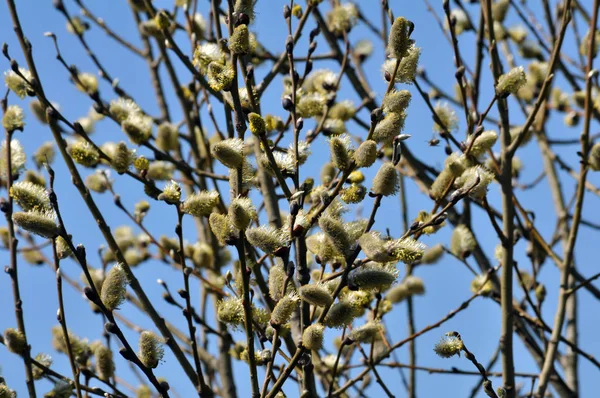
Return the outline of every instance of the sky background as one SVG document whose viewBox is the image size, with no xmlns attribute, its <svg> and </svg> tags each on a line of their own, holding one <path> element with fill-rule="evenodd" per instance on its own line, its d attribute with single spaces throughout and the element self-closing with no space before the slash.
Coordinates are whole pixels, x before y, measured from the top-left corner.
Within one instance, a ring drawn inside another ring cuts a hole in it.
<svg viewBox="0 0 600 398">
<path fill-rule="evenodd" d="M 33 45 L 33 52 L 46 94 L 70 121 L 85 116 L 92 102 L 70 83 L 68 73 L 57 61 L 51 40 L 42 35 L 49 31 L 56 33 L 66 63 L 74 64 L 83 72 L 97 73 L 96 69 L 75 37 L 66 32 L 64 19 L 53 7 L 50 0 L 19 0 L 17 5 L 24 31 Z M 459 331 L 469 349 L 485 365 L 498 346 L 500 331 L 500 308 L 490 299 L 478 298 L 470 307 L 439 328 L 425 334 L 417 340 L 418 366 L 474 370 L 472 364 L 463 358 L 440 359 L 431 349 L 446 331 Z M 34 266 L 19 261 L 19 275 L 27 332 L 33 355 L 44 351 L 54 357 L 53 369 L 71 377 L 67 356 L 52 351 L 50 328 L 56 324 L 57 297 L 53 270 L 46 266 Z M 425 281 L 427 293 L 414 299 L 416 331 L 437 321 L 470 297 L 471 273 L 455 259 L 445 256 L 437 265 L 417 267 L 415 274 Z M 422 51 L 420 64 L 440 87 L 452 94 L 455 81 L 452 51 L 432 16 L 421 1 L 389 1 L 395 15 L 401 15 L 416 23 L 413 37 Z M 95 26 L 85 34 L 90 46 L 107 69 L 146 111 L 157 116 L 158 112 L 146 63 L 110 40 Z M 71 181 L 60 155 L 54 167 L 57 174 L 56 189 L 67 228 L 76 242 L 86 245 L 90 265 L 99 266 L 96 250 L 103 239 Z M 413 100 L 408 112 L 405 131 L 413 136 L 407 144 L 415 155 L 439 168 L 445 157 L 442 146 L 434 148 L 426 145 L 433 133 L 431 116 L 415 88 L 407 85 L 398 85 L 413 92 Z M 166 281 L 174 292 L 182 286 L 181 274 L 157 261 L 148 261 L 134 271 L 156 308 L 184 330 L 184 318 L 161 299 L 162 290 L 156 282 L 157 277 Z M 276 55 L 283 47 L 288 32 L 280 14 L 285 2 L 260 0 L 257 6 L 257 22 L 252 26 L 262 44 Z M 64 290 L 68 326 L 74 333 L 91 341 L 101 338 L 102 317 L 90 313 L 88 303 L 73 288 L 66 286 Z M 435 375 L 418 372 L 417 391 L 419 397 L 439 396 L 466 397 L 480 378 L 476 376 Z M 138 34 L 125 1 L 86 1 L 92 11 L 128 40 L 141 47 Z M 545 179 L 535 190 L 517 192 L 524 208 L 535 210 L 537 227 L 548 240 L 554 231 L 556 220 L 550 193 Z M 579 294 L 579 333 L 583 348 L 596 357 L 600 352 L 598 330 L 600 315 L 592 297 L 583 288 Z M 369 29 L 359 26 L 349 34 L 352 41 L 365 38 L 374 41 L 375 51 L 363 66 L 379 103 L 387 86 L 379 70 L 385 56 L 381 42 Z M 576 248 L 578 270 L 587 277 L 598 272 L 597 252 L 598 232 L 582 226 Z M 53 140 L 50 131 L 29 113 L 28 102 L 11 95 L 9 101 L 27 109 L 26 132 L 16 134 L 30 156 L 42 142 Z M 0 345 L 0 373 L 20 396 L 26 395 L 23 361 Z M 182 373 L 173 356 L 166 350 L 165 360 L 155 371 L 157 376 L 166 378 L 175 392 L 182 397 L 194 396 L 193 387 Z M 145 223 L 154 234 L 173 236 L 176 221 L 174 208 L 158 202 L 151 202 L 152 208 Z M 387 227 L 395 238 L 402 234 L 402 221 L 398 197 L 386 197 L 377 215 L 375 230 L 385 231 Z M 498 241 L 486 215 L 473 205 L 473 229 L 491 262 Z M 557 302 L 558 270 L 547 260 L 540 278 L 546 285 L 548 293 L 543 309 L 544 320 L 551 325 Z M 542 172 L 542 163 L 536 143 L 532 142 L 517 152 L 525 165 L 519 181 L 529 183 Z M 3 273 L 0 277 L 0 330 L 15 326 L 10 278 Z M 0 41 L 8 43 L 10 54 L 24 66 L 24 60 L 14 33 L 5 2 L 0 2 Z M 144 196 L 141 185 L 115 174 L 115 189 L 128 209 Z M 407 337 L 406 306 L 400 303 L 386 318 L 393 342 Z M 581 397 L 592 397 L 597 390 L 598 369 L 585 360 L 580 358 Z M 128 223 L 109 195 L 93 195 L 112 229 Z M 429 210 L 433 203 L 408 179 L 406 185 L 410 221 L 423 209 Z M 261 101 L 263 112 L 284 116 L 286 112 L 280 107 L 281 82 L 274 81 Z M 329 154 L 322 137 L 313 147 L 313 154 L 302 176 L 316 176 Z M 97 124 L 93 139 L 98 142 L 126 140 L 119 128 L 108 120 Z M 550 138 L 578 138 L 580 127 L 566 128 L 560 115 L 556 115 L 547 125 Z M 515 365 L 518 372 L 539 372 L 538 368 L 515 335 Z M 249 396 L 248 368 L 244 362 L 234 362 L 239 397 Z M 398 397 L 406 394 L 397 370 L 379 368 L 384 380 Z M 599 198 L 587 194 L 583 212 L 589 221 L 600 223 Z M 125 303 L 120 312 L 142 327 L 153 330 L 151 321 L 130 305 Z M 460 35 L 461 51 L 468 63 L 474 60 L 474 33 Z M 486 56 L 484 63 L 484 88 L 480 100 L 481 108 L 487 106 L 493 92 Z M 434 236 L 421 239 L 426 245 L 449 244 L 452 228 L 447 226 Z M 380 22 L 378 2 L 364 1 L 358 4 L 370 21 Z M 117 373 L 135 386 L 139 384 L 126 363 L 116 352 Z M 521 240 L 515 247 L 515 257 L 523 269 L 530 270 L 525 241 Z M 578 170 L 577 146 L 559 148 L 561 157 Z M 349 82 L 344 78 L 338 98 L 359 101 Z M 570 199 L 576 182 L 561 170 L 565 199 Z M 311 19 L 296 49 L 296 54 L 306 54 L 309 30 L 315 26 Z M 178 122 L 182 117 L 172 90 L 167 89 L 172 118 Z M 69 258 L 62 265 L 67 274 L 78 280 L 80 267 Z M 490 188 L 490 204 L 499 209 L 499 187 L 495 182 Z M 116 98 L 109 86 L 102 80 L 99 91 L 105 101 Z M 195 241 L 191 217 L 184 220 L 185 239 Z M 563 48 L 572 57 L 577 52 L 570 34 Z M 51 384 L 44 380 L 36 383 L 39 396 L 51 389 Z M 511 123 L 522 124 L 523 116 L 515 106 L 511 115 Z M 258 82 L 271 67 L 268 63 L 255 69 Z M 176 61 L 181 80 L 188 83 L 190 74 Z M 408 350 L 406 346 L 396 351 L 400 361 L 408 362 Z M 156 7 L 172 9 L 172 0 L 155 0 Z M 383 393 L 374 381 L 367 394 L 372 397 Z M 464 115 L 458 110 L 461 120 L 457 139 L 464 139 Z M 318 55 L 330 51 L 323 39 L 319 37 Z M 373 199 L 363 201 L 362 215 L 368 216 Z M 3 266 L 9 263 L 8 251 L 0 251 L 0 262 Z M 350 132 L 364 137 L 365 131 L 349 123 Z M 73 16 L 79 12 L 72 1 L 64 1 Z M 136 333 L 124 328 L 129 341 L 135 346 Z M 340 69 L 336 63 L 323 62 L 314 66 Z M 200 1 L 200 11 L 207 17 L 208 1 Z M 297 390 L 290 384 L 286 391 L 290 397 L 297 396 Z M 192 303 L 199 303 L 199 290 L 192 291 Z M 443 13 L 440 0 L 433 3 L 438 14 Z M 0 69 L 9 70 L 8 62 L 2 57 Z M 600 184 L 598 175 L 589 175 L 595 186 Z M 205 109 L 201 115 L 206 126 L 210 126 Z M 508 26 L 517 20 L 512 12 L 508 18 Z M 492 378 L 495 387 L 501 385 L 501 378 Z M 180 40 L 182 48 L 189 51 L 189 43 Z M 593 123 L 591 134 L 598 132 L 598 125 Z M 529 379 L 518 380 L 529 388 Z M 476 8 L 469 6 L 472 15 L 477 16 Z M 521 290 L 515 285 L 516 296 L 521 297 Z M 84 176 L 91 172 L 86 169 L 80 169 Z M 222 129 L 225 120 L 218 115 Z M 245 339 L 239 332 L 235 339 Z M 492 370 L 499 371 L 499 362 Z"/>
</svg>

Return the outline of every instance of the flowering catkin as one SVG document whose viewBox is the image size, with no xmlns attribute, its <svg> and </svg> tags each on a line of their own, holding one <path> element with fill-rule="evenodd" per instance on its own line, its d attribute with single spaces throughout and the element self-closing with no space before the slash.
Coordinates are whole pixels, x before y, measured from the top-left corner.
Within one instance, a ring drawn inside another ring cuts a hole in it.
<svg viewBox="0 0 600 398">
<path fill-rule="evenodd" d="M 244 144 L 241 139 L 233 138 L 235 139 L 227 139 L 215 144 L 211 147 L 211 154 L 225 166 L 231 168 L 238 168 L 241 166 L 244 159 L 243 152 Z"/>
<path fill-rule="evenodd" d="M 151 368 L 156 368 L 162 359 L 164 355 L 164 349 L 162 346 L 162 341 L 157 335 L 150 331 L 144 331 L 140 334 L 139 345 L 139 357 L 141 361 L 146 367 Z"/>
<path fill-rule="evenodd" d="M 295 294 L 291 294 L 285 296 L 278 301 L 271 314 L 271 321 L 273 324 L 282 325 L 288 322 L 297 306 L 299 301 L 299 297 Z"/>
<path fill-rule="evenodd" d="M 519 66 L 512 69 L 508 72 L 500 76 L 496 88 L 496 93 L 501 96 L 504 95 L 515 94 L 519 89 L 525 85 L 527 81 L 527 77 L 523 67 Z"/>
<path fill-rule="evenodd" d="M 399 175 L 396 169 L 392 164 L 388 163 L 384 163 L 380 168 L 374 178 L 373 183 L 372 190 L 376 195 L 389 196 L 394 195 L 398 192 L 399 186 Z"/>
<path fill-rule="evenodd" d="M 316 351 L 320 350 L 323 344 L 324 330 L 324 326 L 318 323 L 308 326 L 303 333 L 302 338 L 302 345 L 307 349 Z"/>
<path fill-rule="evenodd" d="M 453 232 L 451 238 L 450 251 L 456 256 L 463 259 L 469 256 L 476 246 L 476 242 L 472 233 L 467 226 L 461 224 L 456 227 Z"/>
<path fill-rule="evenodd" d="M 318 307 L 325 307 L 331 305 L 333 301 L 331 294 L 327 288 L 324 284 L 308 284 L 300 287 L 299 290 L 299 294 L 302 300 L 308 302 L 308 303 Z"/>
<path fill-rule="evenodd" d="M 108 310 L 112 311 L 122 304 L 125 299 L 126 289 L 128 282 L 127 276 L 121 264 L 117 264 L 109 271 L 102 285 L 101 294 L 101 300 Z"/>
<path fill-rule="evenodd" d="M 463 349 L 464 345 L 458 333 L 454 332 L 449 332 L 434 346 L 434 350 L 437 355 L 443 358 L 449 358 L 455 355 L 460 355 L 460 351 Z"/>
<path fill-rule="evenodd" d="M 43 187 L 27 182 L 15 182 L 10 189 L 10 195 L 24 211 L 39 211 L 43 212 L 52 210 L 52 207 L 50 203 L 48 192 Z"/>
<path fill-rule="evenodd" d="M 113 360 L 112 351 L 100 343 L 94 350 L 94 356 L 96 360 L 96 373 L 98 376 L 98 378 L 104 381 L 109 381 L 113 377 L 115 369 L 115 365 Z"/>
<path fill-rule="evenodd" d="M 413 28 L 413 24 L 403 17 L 397 17 L 393 23 L 390 31 L 388 43 L 388 51 L 391 57 L 398 59 L 402 59 L 406 55 L 411 44 L 410 35 Z"/>
<path fill-rule="evenodd" d="M 58 227 L 54 219 L 55 216 L 53 212 L 42 212 L 33 211 L 29 212 L 19 212 L 13 213 L 12 218 L 14 223 L 21 228 L 45 238 L 53 238 L 58 235 Z"/>
<path fill-rule="evenodd" d="M 4 331 L 4 341 L 9 351 L 13 353 L 21 355 L 25 353 L 26 347 L 26 342 L 24 334 L 20 331 L 13 328 L 9 328 Z"/>
<path fill-rule="evenodd" d="M 181 208 L 182 212 L 188 214 L 198 217 L 210 215 L 213 209 L 219 202 L 219 195 L 217 191 L 201 191 L 188 196 L 183 202 Z"/>
</svg>

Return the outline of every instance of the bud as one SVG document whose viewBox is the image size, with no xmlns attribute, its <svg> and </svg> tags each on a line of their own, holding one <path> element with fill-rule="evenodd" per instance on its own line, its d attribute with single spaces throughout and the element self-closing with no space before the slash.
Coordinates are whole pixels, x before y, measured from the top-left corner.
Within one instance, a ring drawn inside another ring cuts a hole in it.
<svg viewBox="0 0 600 398">
<path fill-rule="evenodd" d="M 33 211 L 31 212 L 17 212 L 12 215 L 12 220 L 17 226 L 42 237 L 51 239 L 57 236 L 59 231 L 54 219 L 55 215 L 53 212 L 41 212 Z"/>
<path fill-rule="evenodd" d="M 291 12 L 292 15 L 299 19 L 302 17 L 303 12 L 302 8 L 299 4 L 295 4 L 292 9 Z"/>
<path fill-rule="evenodd" d="M 99 379 L 105 381 L 109 381 L 114 376 L 115 366 L 113 359 L 112 351 L 103 345 L 99 344 L 94 351 L 94 355 L 96 360 L 96 373 Z"/>
<path fill-rule="evenodd" d="M 63 237 L 59 236 L 56 240 L 56 245 L 57 255 L 59 259 L 64 259 L 70 256 L 72 253 L 68 243 Z"/>
<path fill-rule="evenodd" d="M 418 277 L 410 275 L 408 276 L 407 276 L 403 282 L 403 284 L 405 284 L 410 295 L 421 295 L 425 294 L 425 287 L 422 279 Z"/>
<path fill-rule="evenodd" d="M 282 325 L 287 323 L 291 317 L 293 313 L 297 307 L 300 299 L 297 294 L 290 294 L 283 297 L 278 301 L 273 310 L 271 314 L 271 323 L 278 325 Z"/>
<path fill-rule="evenodd" d="M 135 150 L 129 150 L 124 142 L 122 141 L 117 144 L 111 160 L 111 165 L 117 173 L 121 174 L 125 173 L 133 162 Z"/>
<path fill-rule="evenodd" d="M 139 112 L 130 112 L 126 119 L 121 122 L 121 128 L 127 135 L 132 143 L 139 145 L 143 144 L 148 141 L 152 134 L 152 118 Z"/>
<path fill-rule="evenodd" d="M 455 332 L 449 332 L 435 345 L 434 350 L 437 355 L 443 358 L 449 358 L 455 355 L 459 355 L 464 346 L 459 334 Z"/>
<path fill-rule="evenodd" d="M 107 309 L 111 311 L 115 310 L 120 305 L 124 302 L 126 293 L 126 287 L 129 282 L 127 275 L 124 270 L 122 264 L 115 264 L 108 273 L 102 285 L 101 294 L 101 300 Z"/>
<path fill-rule="evenodd" d="M 192 255 L 192 259 L 195 265 L 199 267 L 203 267 L 209 269 L 213 267 L 215 258 L 214 257 L 214 252 L 211 246 L 205 243 L 199 243 L 193 245 L 194 251 Z"/>
<path fill-rule="evenodd" d="M 377 157 L 377 145 L 375 141 L 371 140 L 367 140 L 362 143 L 354 153 L 353 156 L 354 161 L 357 167 L 369 167 L 376 161 Z"/>
<path fill-rule="evenodd" d="M 461 224 L 457 226 L 454 230 L 452 234 L 450 247 L 450 251 L 456 256 L 462 259 L 464 259 L 469 256 L 476 246 L 476 242 L 474 237 L 470 230 L 466 226 Z"/>
<path fill-rule="evenodd" d="M 255 135 L 260 136 L 266 133 L 267 129 L 267 124 L 265 120 L 258 114 L 253 112 L 248 114 L 249 126 L 250 131 Z M 273 127 L 273 121 L 269 124 Z M 273 130 L 274 128 L 268 129 Z M 273 117 L 269 118 L 272 119 Z"/>
<path fill-rule="evenodd" d="M 496 132 L 492 130 L 482 132 L 478 137 L 471 136 L 470 141 L 474 141 L 471 147 L 469 154 L 475 157 L 478 157 L 484 154 L 493 147 L 497 140 L 498 136 Z M 470 145 L 470 143 L 466 146 Z"/>
<path fill-rule="evenodd" d="M 229 217 L 232 223 L 237 229 L 242 230 L 246 229 L 250 224 L 257 216 L 257 212 L 256 209 L 249 198 L 245 197 L 240 197 L 232 200 L 228 210 Z"/>
<path fill-rule="evenodd" d="M 302 337 L 302 344 L 306 349 L 311 350 L 317 351 L 321 349 L 323 344 L 324 332 L 324 325 L 317 323 L 309 326 L 304 330 Z"/>
<path fill-rule="evenodd" d="M 355 318 L 360 315 L 360 312 L 356 305 L 349 301 L 343 300 L 331 306 L 325 318 L 324 323 L 327 327 L 336 328 L 342 328 L 352 323 Z"/>
<path fill-rule="evenodd" d="M 92 74 L 88 73 L 77 73 L 77 79 L 75 79 L 75 84 L 77 89 L 84 93 L 93 94 L 97 93 L 98 89 L 98 81 L 96 76 Z"/>
<path fill-rule="evenodd" d="M 591 149 L 589 154 L 588 163 L 590 168 L 595 171 L 600 171 L 600 143 L 596 143 Z"/>
<path fill-rule="evenodd" d="M 155 17 L 154 19 L 158 27 L 162 30 L 168 29 L 169 28 L 171 23 L 169 17 L 165 11 L 161 10 L 161 11 L 157 12 Z"/>
<path fill-rule="evenodd" d="M 399 113 L 391 112 L 386 115 L 376 126 L 373 132 L 372 139 L 379 143 L 386 143 L 391 141 L 400 131 L 404 129 L 404 125 L 406 116 L 404 113 Z"/>
<path fill-rule="evenodd" d="M 299 294 L 302 300 L 317 307 L 326 307 L 332 304 L 333 298 L 330 293 L 326 286 L 322 284 L 307 284 L 299 287 Z"/>
<path fill-rule="evenodd" d="M 176 150 L 179 146 L 179 135 L 178 131 L 177 126 L 173 124 L 168 122 L 164 122 L 159 125 L 157 129 L 156 146 L 164 151 Z"/>
<path fill-rule="evenodd" d="M 172 178 L 175 168 L 173 164 L 166 161 L 154 161 L 150 163 L 147 172 L 147 178 L 154 180 L 169 180 Z"/>
<path fill-rule="evenodd" d="M 535 290 L 535 295 L 538 302 L 538 303 L 542 304 L 545 299 L 546 295 L 546 289 L 544 285 L 544 284 L 539 283 L 536 287 Z"/>
<path fill-rule="evenodd" d="M 213 209 L 219 202 L 219 195 L 217 191 L 201 191 L 188 196 L 183 202 L 181 208 L 182 212 L 197 217 L 206 217 L 210 215 Z"/>
<path fill-rule="evenodd" d="M 247 25 L 241 24 L 236 27 L 229 40 L 229 48 L 232 53 L 240 55 L 247 54 L 250 49 L 250 40 L 249 31 Z"/>
<path fill-rule="evenodd" d="M 398 192 L 399 186 L 399 176 L 397 171 L 393 165 L 389 163 L 384 163 L 379 170 L 374 178 L 373 183 L 372 190 L 376 195 L 389 196 L 394 195 Z"/>
<path fill-rule="evenodd" d="M 479 293 L 479 294 L 484 296 L 488 296 L 492 293 L 493 289 L 493 285 L 490 279 L 487 275 L 478 275 L 472 280 L 470 288 L 473 294 Z"/>
<path fill-rule="evenodd" d="M 397 59 L 401 59 L 407 55 L 408 50 L 412 43 L 409 36 L 414 28 L 414 24 L 403 17 L 397 17 L 393 23 L 390 31 L 388 43 L 388 52 L 390 56 Z"/>
<path fill-rule="evenodd" d="M 389 301 L 393 303 L 397 303 L 401 302 L 407 298 L 411 296 L 408 287 L 405 283 L 401 283 L 395 286 L 394 286 L 387 292 L 386 297 Z"/>
<path fill-rule="evenodd" d="M 320 175 L 321 183 L 325 186 L 329 185 L 335 177 L 336 171 L 335 166 L 331 163 L 325 163 L 322 168 L 321 171 Z"/>
<path fill-rule="evenodd" d="M 27 348 L 27 343 L 24 334 L 20 331 L 13 328 L 9 328 L 4 331 L 4 342 L 10 352 L 20 355 L 24 355 Z"/>
<path fill-rule="evenodd" d="M 223 140 L 211 146 L 211 154 L 224 165 L 229 168 L 241 168 L 244 158 L 243 152 L 244 146 L 244 142 L 240 139 L 235 138 Z"/>
<path fill-rule="evenodd" d="M 355 116 L 356 112 L 356 108 L 351 100 L 344 100 L 333 105 L 329 110 L 328 116 L 333 119 L 339 119 L 337 120 L 347 121 L 351 119 Z"/>
<path fill-rule="evenodd" d="M 85 180 L 85 184 L 88 189 L 95 192 L 100 193 L 104 193 L 109 187 L 109 181 L 104 171 L 98 170 L 93 173 L 87 176 Z"/>
<path fill-rule="evenodd" d="M 25 125 L 24 118 L 25 116 L 22 108 L 17 105 L 11 105 L 7 107 L 7 108 L 2 119 L 2 124 L 4 128 L 10 132 L 18 130 L 22 131 Z"/>
<path fill-rule="evenodd" d="M 376 321 L 371 321 L 359 327 L 355 328 L 348 334 L 348 338 L 354 342 L 360 343 L 364 343 L 369 344 L 375 341 L 380 339 L 384 331 L 384 327 L 380 322 Z"/>
<path fill-rule="evenodd" d="M 289 238 L 285 232 L 279 229 L 269 225 L 270 226 L 262 226 L 249 228 L 246 232 L 246 237 L 249 243 L 268 254 L 273 254 L 278 249 L 288 246 Z"/>
<path fill-rule="evenodd" d="M 349 273 L 348 282 L 349 287 L 359 289 L 363 291 L 385 291 L 395 282 L 398 276 L 398 270 L 393 266 L 385 266 L 373 265 L 377 263 L 372 263 L 369 265 L 365 265 Z"/>
<path fill-rule="evenodd" d="M 162 346 L 163 342 L 160 338 L 150 331 L 144 331 L 140 334 L 139 345 L 139 357 L 142 363 L 147 367 L 153 369 L 157 367 L 159 363 L 162 359 L 164 355 L 164 350 Z"/>
<path fill-rule="evenodd" d="M 527 78 L 523 67 L 519 66 L 512 69 L 508 72 L 500 76 L 496 87 L 496 91 L 497 95 L 502 96 L 506 96 L 510 94 L 514 94 L 522 87 L 526 84 Z"/>
<path fill-rule="evenodd" d="M 422 258 L 421 259 L 420 263 L 423 264 L 434 264 L 442 257 L 444 253 L 444 249 L 442 245 L 441 244 L 437 244 L 426 250 L 425 251 Z"/>
</svg>

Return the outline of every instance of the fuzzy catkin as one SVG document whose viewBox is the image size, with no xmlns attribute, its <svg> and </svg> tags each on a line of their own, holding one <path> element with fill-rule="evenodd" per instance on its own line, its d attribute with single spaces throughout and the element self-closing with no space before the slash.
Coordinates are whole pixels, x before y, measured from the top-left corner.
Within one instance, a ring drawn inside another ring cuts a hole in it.
<svg viewBox="0 0 600 398">
<path fill-rule="evenodd" d="M 308 326 L 304 331 L 302 337 L 302 345 L 309 350 L 313 350 L 317 351 L 321 349 L 323 344 L 324 332 L 324 326 L 319 323 Z"/>
<path fill-rule="evenodd" d="M 397 171 L 393 165 L 389 163 L 384 163 L 379 170 L 374 178 L 373 183 L 372 190 L 376 195 L 389 196 L 393 195 L 397 193 L 399 188 L 399 175 Z"/>
<path fill-rule="evenodd" d="M 128 281 L 127 275 L 121 264 L 117 264 L 109 271 L 102 285 L 101 296 L 101 300 L 108 310 L 113 311 L 125 301 L 126 288 Z"/>
<path fill-rule="evenodd" d="M 353 158 L 357 167 L 369 167 L 376 161 L 377 157 L 377 143 L 372 140 L 366 140 L 361 144 L 353 154 Z"/>
<path fill-rule="evenodd" d="M 150 331 L 144 331 L 140 334 L 139 345 L 139 357 L 142 362 L 146 367 L 151 368 L 156 368 L 162 359 L 164 355 L 164 349 L 162 346 L 162 341 L 157 335 Z"/>
<path fill-rule="evenodd" d="M 299 294 L 302 299 L 312 305 L 319 307 L 325 307 L 331 305 L 333 301 L 331 294 L 327 288 L 322 284 L 309 284 L 299 287 Z"/>
<path fill-rule="evenodd" d="M 94 356 L 96 360 L 96 373 L 101 380 L 105 381 L 109 381 L 113 377 L 115 369 L 115 365 L 113 359 L 112 351 L 103 345 L 99 344 L 94 351 Z"/>
</svg>

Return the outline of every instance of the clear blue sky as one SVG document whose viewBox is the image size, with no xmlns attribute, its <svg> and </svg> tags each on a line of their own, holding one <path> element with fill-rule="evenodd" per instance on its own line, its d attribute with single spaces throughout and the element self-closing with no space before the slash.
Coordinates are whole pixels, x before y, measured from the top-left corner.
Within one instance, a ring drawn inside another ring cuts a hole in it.
<svg viewBox="0 0 600 398">
<path fill-rule="evenodd" d="M 56 59 L 51 41 L 42 34 L 47 31 L 56 32 L 64 58 L 84 72 L 96 73 L 96 69 L 75 37 L 66 32 L 64 19 L 52 6 L 52 1 L 19 0 L 18 6 L 24 31 L 33 44 L 33 51 L 47 96 L 60 105 L 61 112 L 72 121 L 87 114 L 91 101 L 69 83 L 68 74 Z M 468 347 L 484 365 L 496 348 L 500 332 L 499 305 L 480 297 L 466 310 L 438 329 L 417 339 L 419 366 L 475 370 L 465 358 L 440 359 L 433 353 L 432 347 L 446 331 L 460 331 Z M 52 351 L 50 328 L 57 323 L 55 316 L 57 307 L 54 274 L 49 268 L 32 266 L 20 261 L 19 270 L 27 331 L 33 354 L 44 352 L 52 354 L 56 371 L 71 375 L 66 356 Z M 416 330 L 438 320 L 470 296 L 471 273 L 456 261 L 446 256 L 438 265 L 417 268 L 416 274 L 426 282 L 427 294 L 415 299 Z M 414 40 L 422 49 L 421 65 L 436 82 L 448 92 L 453 92 L 454 78 L 453 55 L 438 26 L 421 1 L 390 1 L 395 15 L 402 15 L 415 22 Z M 158 113 L 146 64 L 104 36 L 98 28 L 94 27 L 85 35 L 106 68 L 146 111 Z M 54 164 L 57 175 L 56 189 L 68 229 L 76 242 L 86 245 L 91 265 L 99 265 L 95 252 L 102 238 L 72 183 L 61 158 Z M 419 158 L 441 165 L 444 158 L 443 147 L 429 148 L 425 142 L 433 137 L 431 116 L 413 86 L 403 86 L 414 93 L 406 124 L 406 132 L 413 136 L 408 145 Z M 134 270 L 158 310 L 170 315 L 169 320 L 184 329 L 184 319 L 160 298 L 162 291 L 155 281 L 161 277 L 174 291 L 181 287 L 181 274 L 154 260 Z M 282 49 L 287 33 L 280 13 L 286 1 L 260 0 L 257 6 L 257 21 L 254 26 L 260 41 L 274 54 Z M 102 319 L 90 312 L 86 300 L 69 287 L 65 287 L 67 323 L 76 334 L 93 340 L 101 338 Z M 467 397 L 478 377 L 468 376 L 428 375 L 422 372 L 418 374 L 418 397 L 440 396 Z M 92 10 L 122 35 L 139 45 L 139 38 L 125 1 L 87 2 Z M 536 226 L 548 239 L 555 228 L 555 215 L 545 180 L 536 191 L 519 192 L 523 206 L 536 211 Z M 580 291 L 580 340 L 587 351 L 598 356 L 600 343 L 597 333 L 600 319 L 590 294 Z M 380 99 L 386 87 L 379 71 L 384 56 L 380 41 L 366 28 L 360 27 L 352 31 L 351 39 L 368 38 L 374 41 L 377 50 L 365 65 L 367 77 Z M 576 259 L 581 274 L 592 275 L 598 271 L 594 245 L 598 242 L 597 233 L 583 227 L 577 246 Z M 22 360 L 0 346 L 0 373 L 21 397 L 26 394 Z M 154 201 L 146 224 L 157 235 L 174 236 L 175 219 L 174 208 Z M 392 236 L 399 236 L 403 231 L 398 197 L 385 198 L 377 217 L 376 230 L 390 229 Z M 156 375 L 165 377 L 181 397 L 193 396 L 193 389 L 168 351 L 164 363 L 156 369 Z M 16 135 L 30 155 L 41 142 L 52 140 L 50 131 L 28 113 L 25 133 Z M 0 277 L 0 330 L 15 326 L 10 278 L 3 273 Z M 485 214 L 474 208 L 473 225 L 481 245 L 492 260 L 497 239 Z M 556 267 L 547 261 L 542 277 L 549 291 L 543 311 L 546 322 L 551 324 L 557 300 L 558 274 Z M 520 181 L 531 182 L 543 169 L 537 145 L 532 143 L 518 152 L 525 165 Z M 8 43 L 11 55 L 25 66 L 4 1 L 0 3 L 0 41 Z M 126 177 L 117 177 L 115 187 L 128 209 L 143 196 L 142 187 Z M 598 370 L 581 358 L 580 363 L 582 398 L 595 395 Z M 405 305 L 401 304 L 388 317 L 388 327 L 395 342 L 407 336 Z M 413 220 L 419 210 L 430 208 L 431 202 L 407 179 L 409 219 Z M 110 226 L 114 228 L 128 222 L 107 196 L 94 195 Z M 281 84 L 275 81 L 261 101 L 264 112 L 285 115 L 279 103 Z M 101 121 L 92 137 L 100 142 L 125 140 L 117 125 Z M 516 370 L 520 372 L 539 372 L 519 340 L 515 338 Z M 556 138 L 576 138 L 581 130 L 564 126 L 560 117 L 554 117 L 549 125 L 549 136 Z M 239 397 L 248 396 L 248 372 L 245 363 L 236 362 L 235 368 Z M 381 368 L 381 374 L 398 397 L 406 395 L 397 371 Z M 321 140 L 313 147 L 314 157 L 304 175 L 319 173 L 320 160 L 329 156 Z M 130 305 L 124 305 L 121 312 L 145 328 L 153 329 L 151 322 Z M 379 2 L 363 0 L 360 7 L 370 20 L 379 22 Z M 597 197 L 588 196 L 585 203 L 586 215 L 591 221 L 600 222 Z M 468 33 L 460 37 L 464 59 L 473 60 L 474 34 Z M 451 228 L 446 226 L 439 234 L 422 239 L 425 244 L 449 243 Z M 484 62 L 486 87 L 481 96 L 481 105 L 486 106 L 492 94 L 487 58 Z M 136 386 L 137 382 L 124 361 L 116 354 L 118 373 Z M 516 260 L 529 270 L 525 241 L 516 245 Z M 338 99 L 358 99 L 348 81 L 343 81 Z M 62 266 L 71 277 L 79 278 L 79 265 L 68 259 Z M 173 92 L 169 91 L 170 108 L 175 122 L 182 119 Z M 578 167 L 575 149 L 560 154 L 574 167 Z M 564 183 L 565 197 L 569 200 L 575 181 L 567 176 Z M 101 81 L 100 91 L 104 99 L 113 99 L 114 95 L 106 83 Z M 498 187 L 495 183 L 490 190 L 491 205 L 499 206 Z M 185 232 L 187 240 L 194 241 L 192 221 L 185 219 Z M 40 395 L 51 388 L 49 381 L 36 382 Z M 156 7 L 172 8 L 172 1 L 155 0 Z M 309 38 L 307 33 L 296 50 L 303 54 Z M 408 362 L 407 350 L 406 346 L 397 352 L 401 361 Z M 524 120 L 516 108 L 510 122 L 518 123 Z M 28 109 L 26 102 L 11 95 L 10 101 Z M 373 382 L 368 395 L 382 394 L 380 388 Z M 320 38 L 317 54 L 330 51 Z M 190 74 L 178 65 L 182 80 L 187 83 Z M 259 82 L 268 69 L 264 65 L 256 71 Z M 366 199 L 362 213 L 369 214 L 372 199 Z M 567 40 L 565 51 L 574 55 L 573 41 Z M 137 341 L 136 333 L 126 330 L 131 343 Z M 8 263 L 8 253 L 1 251 L 2 266 Z M 432 1 L 438 13 L 442 12 L 441 1 Z M 207 16 L 207 2 L 201 0 L 201 11 Z M 67 7 L 76 15 L 74 2 L 66 1 Z M 10 69 L 2 57 L 0 70 Z M 287 389 L 290 397 L 297 396 L 297 390 Z M 194 304 L 200 299 L 197 291 L 193 293 Z M 501 385 L 501 379 L 493 378 L 494 386 Z M 590 179 L 598 186 L 598 175 Z M 357 128 L 355 134 L 365 134 Z"/>
</svg>

